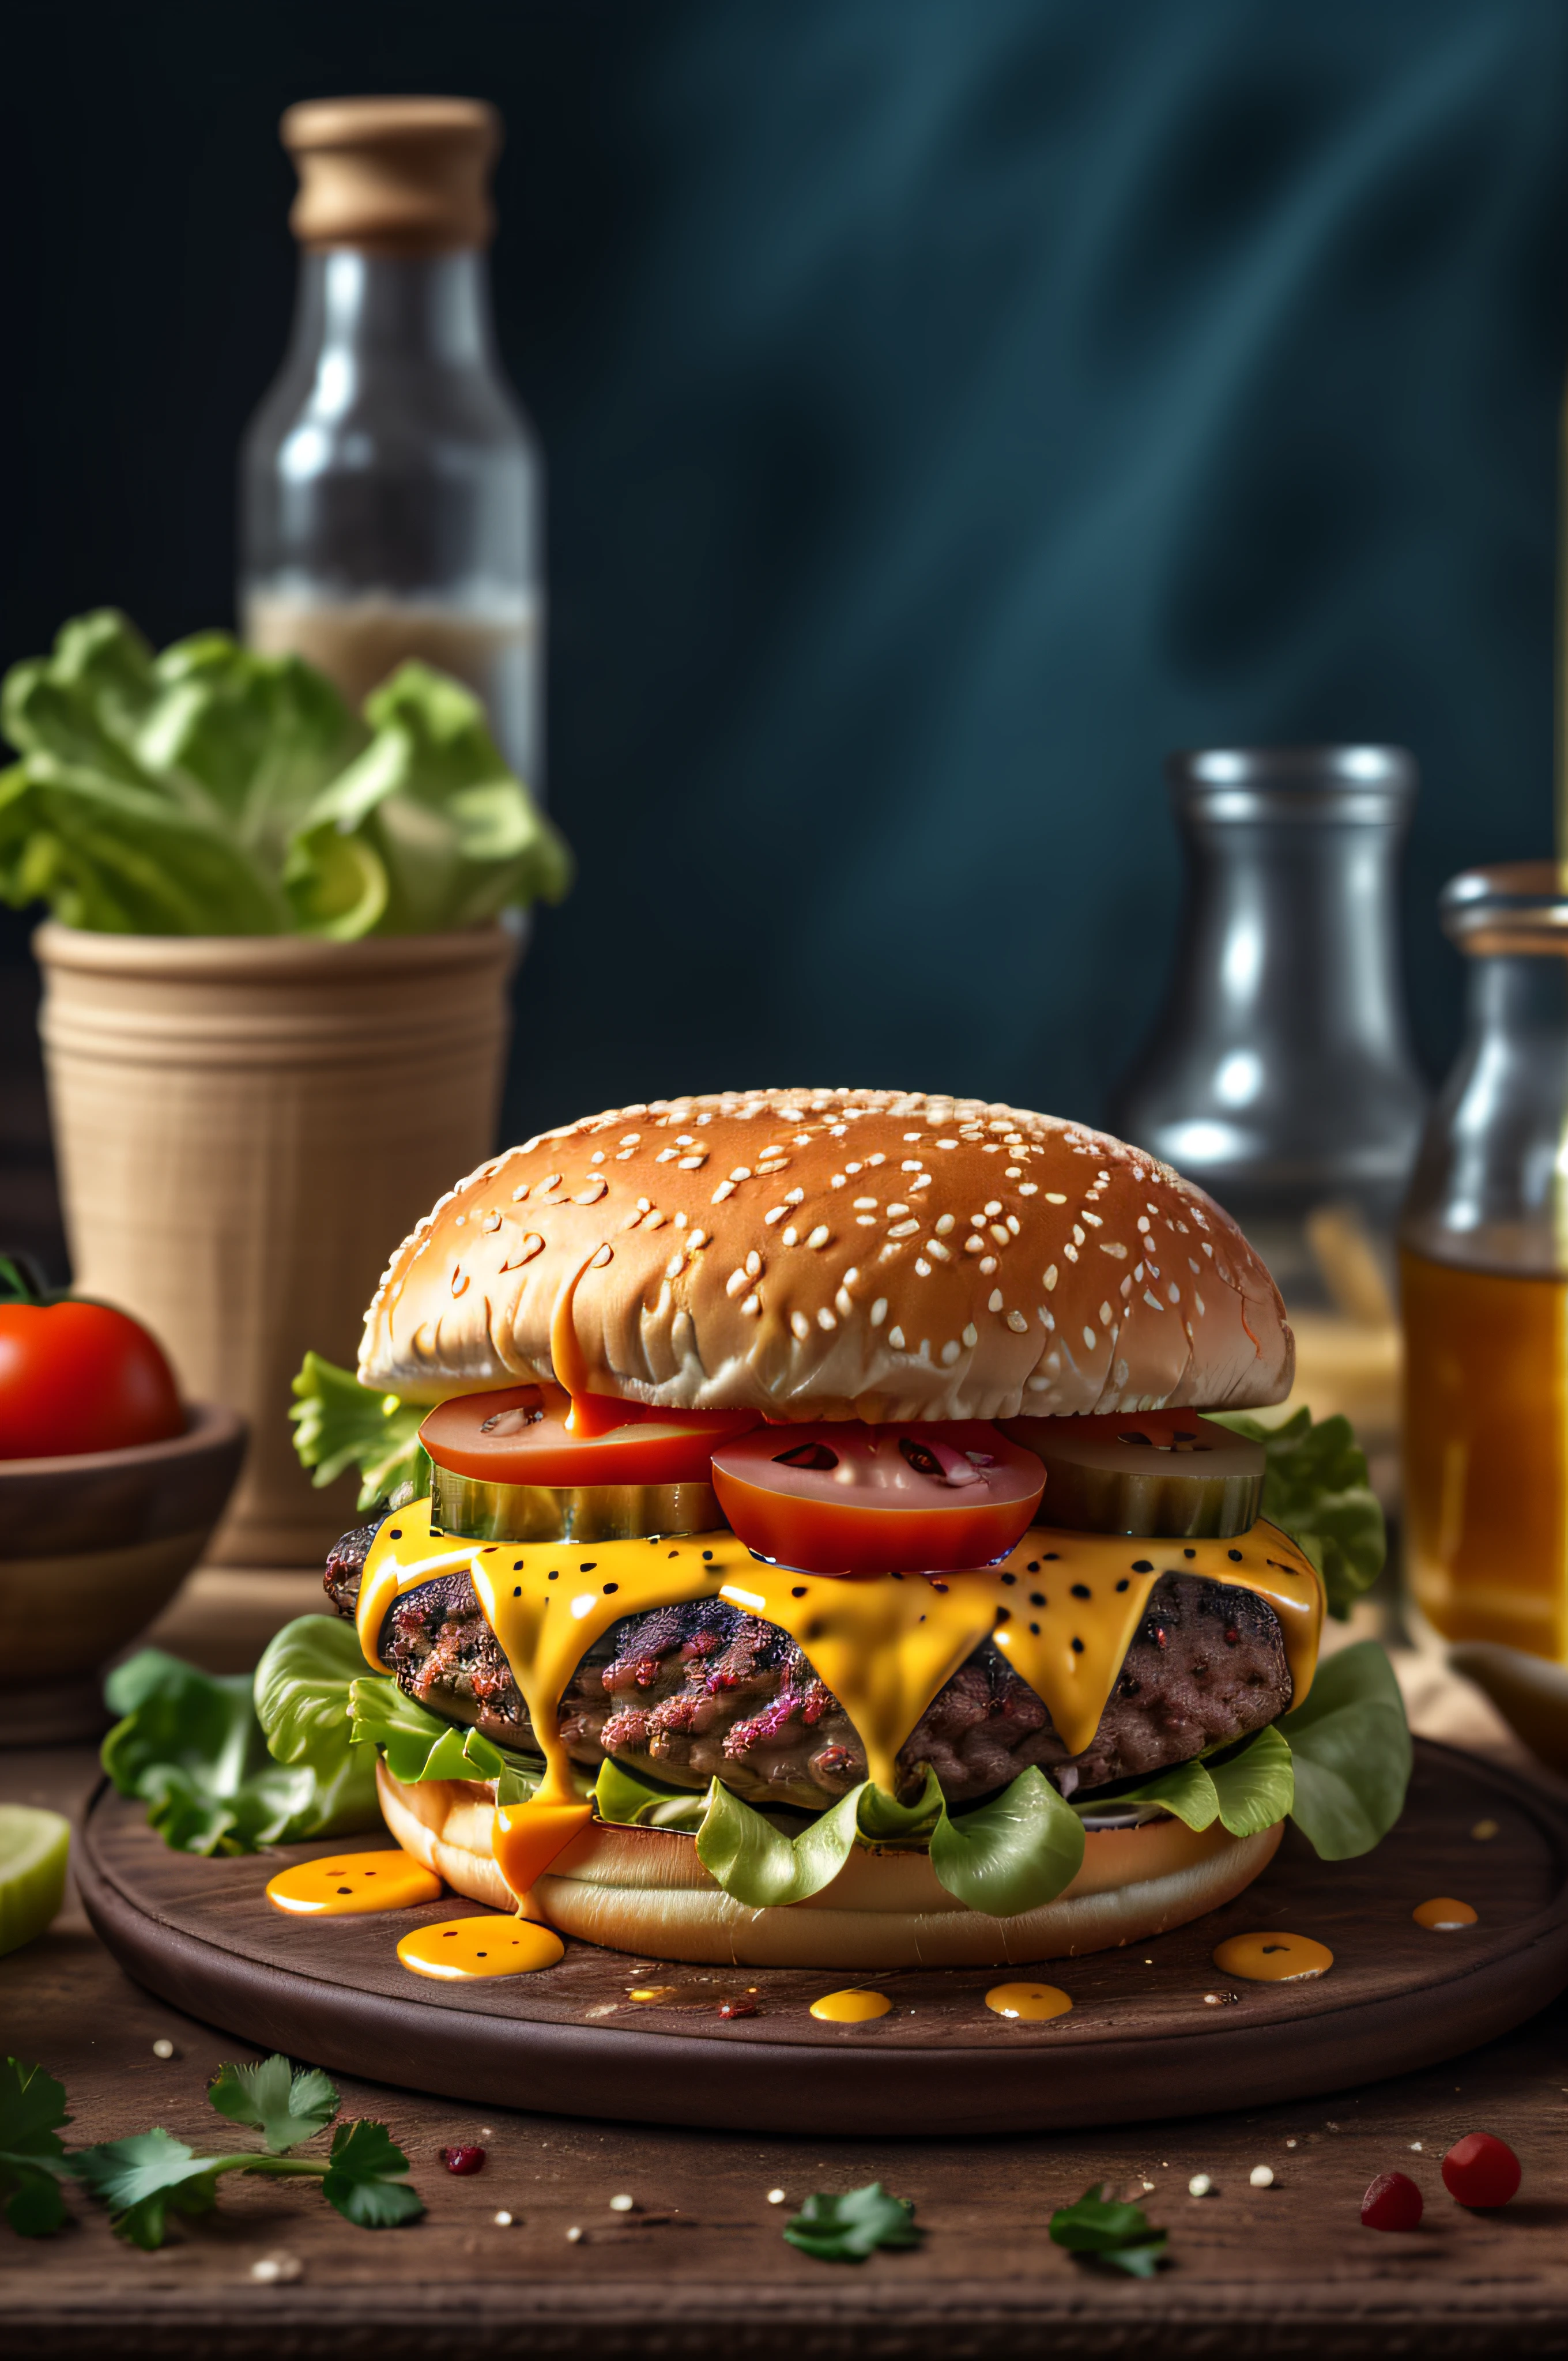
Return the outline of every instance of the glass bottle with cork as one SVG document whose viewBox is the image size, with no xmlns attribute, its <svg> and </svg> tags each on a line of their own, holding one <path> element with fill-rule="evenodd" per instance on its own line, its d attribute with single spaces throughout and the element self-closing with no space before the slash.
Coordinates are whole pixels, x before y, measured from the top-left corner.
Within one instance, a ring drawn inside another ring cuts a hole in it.
<svg viewBox="0 0 1568 2361">
<path fill-rule="evenodd" d="M 502 133 L 496 110 L 476 100 L 411 97 L 313 101 L 289 109 L 280 129 L 301 176 L 291 223 L 302 251 L 294 330 L 281 371 L 251 423 L 242 455 L 240 605 L 246 638 L 262 653 L 297 652 L 323 669 L 354 705 L 405 659 L 418 657 L 466 681 L 485 701 L 500 751 L 537 796 L 542 790 L 543 485 L 534 436 L 498 364 L 490 316 L 487 251 L 495 226 L 487 187 Z"/>
</svg>

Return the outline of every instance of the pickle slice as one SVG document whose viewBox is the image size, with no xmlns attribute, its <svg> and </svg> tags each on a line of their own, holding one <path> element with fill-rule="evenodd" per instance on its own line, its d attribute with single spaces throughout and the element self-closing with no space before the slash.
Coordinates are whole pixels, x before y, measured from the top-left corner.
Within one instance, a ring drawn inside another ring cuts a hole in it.
<svg viewBox="0 0 1568 2361">
<path fill-rule="evenodd" d="M 1223 1537 L 1247 1531 L 1260 1513 L 1266 1460 L 1264 1447 L 1190 1411 L 1168 1410 L 1146 1413 L 1046 1418 L 1021 1417 L 1001 1422 L 1004 1433 L 1039 1456 L 1047 1469 L 1047 1488 L 1037 1516 L 1040 1522 L 1070 1530 L 1155 1537 Z"/>
<path fill-rule="evenodd" d="M 500 1484 L 462 1475 L 432 1463 L 432 1526 L 450 1534 L 488 1541 L 526 1543 L 561 1540 L 599 1542 L 667 1534 L 683 1536 L 724 1527 L 727 1522 L 712 1486 L 698 1481 L 660 1486 L 623 1484 L 560 1488 Z"/>
</svg>

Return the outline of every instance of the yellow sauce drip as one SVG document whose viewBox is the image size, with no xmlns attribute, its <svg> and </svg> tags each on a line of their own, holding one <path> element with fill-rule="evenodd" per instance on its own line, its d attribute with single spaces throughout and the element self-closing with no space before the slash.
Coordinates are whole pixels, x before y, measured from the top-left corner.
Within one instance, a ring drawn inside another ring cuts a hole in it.
<svg viewBox="0 0 1568 2361">
<path fill-rule="evenodd" d="M 423 1926 L 403 1937 L 397 1947 L 400 1962 L 412 1971 L 436 1980 L 461 1981 L 530 1972 L 554 1965 L 564 1955 L 564 1943 L 551 1929 L 520 1918 L 484 1915 Z"/>
<path fill-rule="evenodd" d="M 1309 1938 L 1271 1930 L 1235 1937 L 1221 1944 L 1212 1954 L 1213 1964 L 1224 1973 L 1250 1981 L 1273 1982 L 1311 1979 L 1328 1972 L 1333 1965 L 1333 1953 L 1325 1946 Z"/>
<path fill-rule="evenodd" d="M 568 1392 L 571 1404 L 565 1422 L 567 1433 L 586 1439 L 606 1433 L 625 1422 L 616 1400 L 593 1396 L 589 1387 L 587 1367 L 576 1332 L 574 1308 L 576 1289 L 588 1270 L 610 1261 L 614 1249 L 603 1243 L 586 1257 L 576 1272 L 564 1283 L 553 1311 L 551 1327 L 551 1364 L 555 1382 Z"/>
<path fill-rule="evenodd" d="M 439 1899 L 443 1890 L 441 1878 L 399 1850 L 352 1853 L 342 1852 L 283 1871 L 268 1882 L 266 1896 L 274 1906 L 291 1914 L 311 1916 L 354 1915 L 404 1909 Z"/>
<path fill-rule="evenodd" d="M 891 2010 L 893 2004 L 886 1995 L 872 1990 L 849 1988 L 824 1995 L 811 2004 L 810 2013 L 815 2018 L 828 2022 L 850 2024 L 867 2022 L 883 2016 Z"/>
<path fill-rule="evenodd" d="M 1014 1982 L 995 1986 L 985 1993 L 985 2005 L 1004 2018 L 1019 2020 L 1048 2020 L 1069 2014 L 1073 2006 L 1070 1996 L 1058 1988 L 1045 1984 L 1024 1982 Z"/>
<path fill-rule="evenodd" d="M 1308 1695 L 1314 1672 L 1323 1605 L 1321 1583 L 1306 1556 L 1275 1527 L 1261 1521 L 1235 1539 L 1178 1543 L 1033 1528 L 1001 1565 L 973 1572 L 847 1580 L 762 1565 L 732 1532 L 588 1543 L 480 1543 L 432 1533 L 428 1499 L 393 1513 L 372 1543 L 362 1577 L 356 1625 L 371 1665 L 384 1619 L 397 1597 L 439 1576 L 466 1569 L 523 1697 L 547 1772 L 534 1801 L 497 1813 L 497 1857 L 512 1889 L 521 1894 L 587 1819 L 558 1730 L 559 1703 L 581 1658 L 615 1621 L 652 1609 L 717 1597 L 789 1632 L 843 1708 L 865 1747 L 870 1775 L 891 1793 L 899 1752 L 940 1688 L 980 1643 L 990 1637 L 1046 1705 L 1066 1748 L 1078 1754 L 1092 1741 L 1133 1635 L 1162 1572 L 1191 1574 L 1265 1598 L 1279 1618 L 1297 1705 Z"/>
<path fill-rule="evenodd" d="M 1448 1897 L 1435 1897 L 1420 1903 L 1411 1914 L 1415 1923 L 1426 1929 L 1435 1931 L 1453 1931 L 1478 1923 L 1478 1913 L 1465 1902 Z"/>
</svg>

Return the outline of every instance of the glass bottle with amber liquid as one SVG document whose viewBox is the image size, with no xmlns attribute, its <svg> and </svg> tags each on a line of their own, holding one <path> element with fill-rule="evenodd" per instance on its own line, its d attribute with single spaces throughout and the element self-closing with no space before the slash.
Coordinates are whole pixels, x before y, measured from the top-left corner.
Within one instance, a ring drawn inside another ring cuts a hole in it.
<svg viewBox="0 0 1568 2361">
<path fill-rule="evenodd" d="M 288 110 L 280 132 L 301 175 L 291 222 L 302 251 L 291 349 L 247 432 L 241 462 L 241 612 L 247 640 L 262 653 L 297 653 L 319 666 L 354 706 L 403 661 L 415 656 L 462 679 L 484 699 L 499 749 L 537 796 L 543 789 L 542 635 L 543 631 L 542 470 L 532 431 L 498 363 L 490 319 L 487 250 L 494 225 L 487 188 L 501 130 L 490 106 L 466 99 L 392 97 L 309 102 Z"/>
<path fill-rule="evenodd" d="M 1498 1643 L 1540 1657 L 1568 1662 L 1568 893 L 1557 864 L 1541 862 L 1477 869 L 1453 879 L 1439 901 L 1441 923 L 1469 962 L 1466 1037 L 1429 1125 L 1401 1221 L 1400 1257 L 1405 1354 L 1403 1444 L 1408 1585 L 1414 1608 L 1447 1640 Z"/>
</svg>

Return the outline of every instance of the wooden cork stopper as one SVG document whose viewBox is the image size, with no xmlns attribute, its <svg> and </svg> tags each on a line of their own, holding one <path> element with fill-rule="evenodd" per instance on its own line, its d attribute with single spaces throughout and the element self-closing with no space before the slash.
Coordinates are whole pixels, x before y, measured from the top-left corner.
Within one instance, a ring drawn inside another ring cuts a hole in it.
<svg viewBox="0 0 1568 2361">
<path fill-rule="evenodd" d="M 488 103 L 469 99 L 414 96 L 316 100 L 293 105 L 281 117 L 280 133 L 298 169 L 301 185 L 289 218 L 296 238 L 307 248 L 351 247 L 386 256 L 412 257 L 486 246 L 496 226 L 487 183 L 503 136 L 500 116 Z"/>
</svg>

